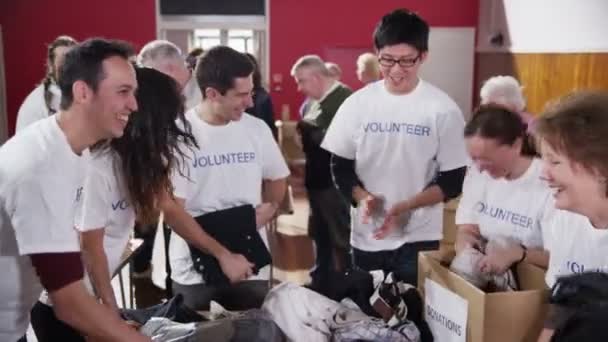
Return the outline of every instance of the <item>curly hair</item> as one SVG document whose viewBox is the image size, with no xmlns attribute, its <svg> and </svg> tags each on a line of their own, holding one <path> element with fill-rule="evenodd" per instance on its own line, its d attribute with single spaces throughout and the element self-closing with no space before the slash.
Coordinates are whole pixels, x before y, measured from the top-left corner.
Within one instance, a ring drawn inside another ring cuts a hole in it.
<svg viewBox="0 0 608 342">
<path fill-rule="evenodd" d="M 184 115 L 184 100 L 178 84 L 173 78 L 151 68 L 136 68 L 136 74 L 139 87 L 136 93 L 138 104 L 138 110 L 132 113 L 122 136 L 98 147 L 112 150 L 118 155 L 120 168 L 118 172 L 127 188 L 128 196 L 140 223 L 145 224 L 155 222 L 158 212 L 156 207 L 157 199 L 164 193 L 173 194 L 173 189 L 170 179 L 171 174 L 176 171 L 183 175 L 184 164 L 189 158 L 185 149 L 189 149 L 199 146 L 191 132 L 191 127 Z"/>
</svg>

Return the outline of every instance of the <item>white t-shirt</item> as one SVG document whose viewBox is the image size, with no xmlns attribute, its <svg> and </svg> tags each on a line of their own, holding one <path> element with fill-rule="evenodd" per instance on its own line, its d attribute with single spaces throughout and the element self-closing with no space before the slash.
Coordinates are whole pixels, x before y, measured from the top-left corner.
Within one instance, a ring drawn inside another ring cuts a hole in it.
<svg viewBox="0 0 608 342">
<path fill-rule="evenodd" d="M 595 229 L 587 217 L 563 210 L 554 209 L 547 219 L 547 224 L 543 226 L 543 237 L 545 244 L 545 248 L 550 254 L 549 266 L 545 278 L 547 285 L 551 287 L 559 276 L 592 271 L 608 272 L 608 229 Z"/>
<path fill-rule="evenodd" d="M 192 75 L 184 87 L 181 94 L 185 97 L 185 101 L 184 105 L 186 110 L 190 110 L 199 104 L 202 100 L 202 94 L 200 89 L 197 83 L 196 78 L 194 74 Z"/>
<path fill-rule="evenodd" d="M 543 217 L 552 206 L 551 197 L 551 191 L 544 181 L 540 179 L 542 168 L 542 162 L 536 157 L 522 176 L 514 180 L 500 179 L 494 179 L 486 172 L 480 172 L 475 166 L 469 167 L 464 183 L 462 196 L 456 214 L 456 224 L 474 224 L 479 226 L 480 233 L 484 238 L 489 239 L 501 236 L 511 238 L 529 248 L 539 247 L 543 246 L 541 225 Z"/>
<path fill-rule="evenodd" d="M 447 171 L 465 166 L 467 160 L 463 137 L 464 121 L 460 109 L 444 92 L 421 79 L 416 88 L 407 95 L 393 95 L 387 91 L 383 80 L 373 83 L 356 92 L 344 101 L 333 120 L 321 146 L 332 153 L 344 158 L 356 160 L 355 167 L 357 175 L 370 193 L 383 196 L 385 200 L 384 209 L 387 210 L 396 203 L 408 199 L 424 190 L 429 184 L 438 170 Z M 352 225 L 351 244 L 356 248 L 368 251 L 393 250 L 405 243 L 421 241 L 439 240 L 442 236 L 442 203 L 414 210 L 408 220 L 385 239 L 378 240 L 373 237 L 373 233 L 383 223 L 383 216 L 372 218 L 367 224 L 362 222 L 362 208 L 358 208 L 352 212 Z"/>
<path fill-rule="evenodd" d="M 261 120 L 245 113 L 241 120 L 231 122 L 223 126 L 210 125 L 202 120 L 194 109 L 186 112 L 186 117 L 191 124 L 193 134 L 200 148 L 195 150 L 193 158 L 184 173 L 190 177 L 190 181 L 176 173 L 173 179 L 174 191 L 176 197 L 185 199 L 186 211 L 194 217 L 208 213 L 241 205 L 250 204 L 256 206 L 261 203 L 262 181 L 286 178 L 289 174 L 288 168 L 268 126 Z M 177 234 L 171 234 L 169 250 L 172 279 L 180 284 L 189 285 L 203 283 L 202 276 L 194 270 L 189 250 L 186 241 Z"/>
<path fill-rule="evenodd" d="M 50 114 L 44 99 L 44 86 L 40 84 L 28 95 L 22 104 L 18 112 L 16 124 L 16 132 L 20 131 L 27 126 L 37 121 L 48 117 Z M 53 95 L 50 103 L 52 108 L 58 111 L 61 98 L 61 92 L 58 86 L 53 82 L 48 89 Z"/>
<path fill-rule="evenodd" d="M 77 203 L 81 195 L 87 159 L 85 152 L 82 156 L 75 155 L 54 116 L 36 122 L 8 141 L 0 149 L 0 269 L 2 273 L 0 280 L 0 341 L 16 341 L 25 334 L 29 321 L 29 312 L 41 293 L 42 287 L 29 258 L 28 254 L 75 252 L 80 250 L 78 235 L 74 227 L 74 218 Z"/>
<path fill-rule="evenodd" d="M 130 234 L 133 230 L 136 216 L 133 208 L 128 198 L 128 192 L 123 180 L 119 156 L 114 151 L 107 150 L 92 153 L 91 162 L 87 170 L 85 181 L 83 199 L 77 214 L 76 225 L 77 229 L 82 232 L 104 228 L 104 250 L 106 254 L 110 274 L 115 271 L 119 264 L 123 253 L 129 240 Z"/>
</svg>

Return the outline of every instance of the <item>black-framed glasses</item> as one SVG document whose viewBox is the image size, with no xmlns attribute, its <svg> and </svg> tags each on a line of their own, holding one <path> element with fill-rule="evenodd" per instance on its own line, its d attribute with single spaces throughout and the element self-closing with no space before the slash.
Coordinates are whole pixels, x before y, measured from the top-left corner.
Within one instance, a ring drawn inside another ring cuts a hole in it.
<svg viewBox="0 0 608 342">
<path fill-rule="evenodd" d="M 409 68 L 413 66 L 418 62 L 421 57 L 421 53 L 419 55 L 413 58 L 406 58 L 396 59 L 389 57 L 385 56 L 381 56 L 378 58 L 379 64 L 385 67 L 392 67 L 396 64 L 404 68 Z"/>
</svg>

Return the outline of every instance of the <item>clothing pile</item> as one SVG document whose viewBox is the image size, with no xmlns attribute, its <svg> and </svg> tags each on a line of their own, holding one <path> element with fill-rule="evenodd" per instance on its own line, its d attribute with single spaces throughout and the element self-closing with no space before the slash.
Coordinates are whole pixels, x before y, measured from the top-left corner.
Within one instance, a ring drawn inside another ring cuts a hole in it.
<svg viewBox="0 0 608 342">
<path fill-rule="evenodd" d="M 163 304 L 143 310 L 123 310 L 123 318 L 143 324 L 140 331 L 156 342 L 196 342 L 200 341 L 229 342 L 352 342 L 356 341 L 405 342 L 433 342 L 433 337 L 424 319 L 422 298 L 415 287 L 395 279 L 391 273 L 387 277 L 380 270 L 369 273 L 358 270 L 351 270 L 334 275 L 336 281 L 326 296 L 304 287 L 291 283 L 283 283 L 273 288 L 267 296 L 261 308 L 239 312 L 228 311 L 213 301 L 209 312 L 201 316 L 182 305 L 182 298 L 178 296 Z"/>
</svg>

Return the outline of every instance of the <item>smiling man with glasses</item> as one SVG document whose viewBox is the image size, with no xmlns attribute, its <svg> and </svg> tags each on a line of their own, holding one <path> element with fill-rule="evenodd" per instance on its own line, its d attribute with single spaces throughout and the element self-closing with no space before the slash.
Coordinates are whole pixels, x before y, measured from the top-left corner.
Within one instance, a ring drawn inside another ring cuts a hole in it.
<svg viewBox="0 0 608 342">
<path fill-rule="evenodd" d="M 417 255 L 419 251 L 437 249 L 442 235 L 442 202 L 460 195 L 465 172 L 466 156 L 463 137 L 464 120 L 461 111 L 452 99 L 441 90 L 418 78 L 419 68 L 427 58 L 429 30 L 427 23 L 417 15 L 407 10 L 397 10 L 384 16 L 374 32 L 374 43 L 384 81 L 371 83 L 348 98 L 339 109 L 321 146 L 332 153 L 332 170 L 336 185 L 356 208 L 352 215 L 351 242 L 354 264 L 368 271 L 378 269 L 395 273 L 396 277 L 413 285 L 417 282 Z"/>
</svg>

